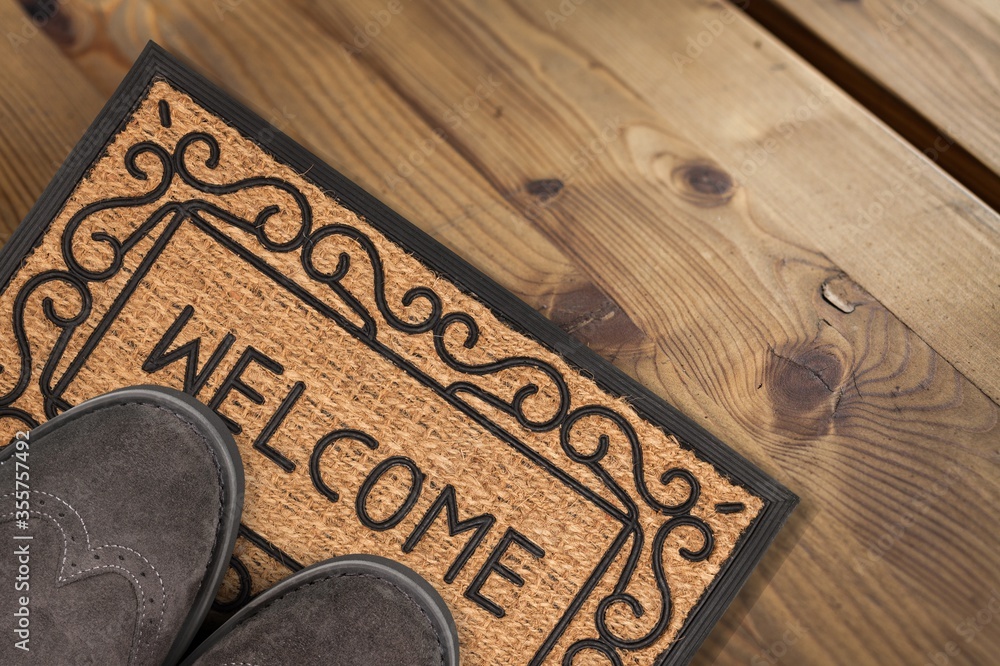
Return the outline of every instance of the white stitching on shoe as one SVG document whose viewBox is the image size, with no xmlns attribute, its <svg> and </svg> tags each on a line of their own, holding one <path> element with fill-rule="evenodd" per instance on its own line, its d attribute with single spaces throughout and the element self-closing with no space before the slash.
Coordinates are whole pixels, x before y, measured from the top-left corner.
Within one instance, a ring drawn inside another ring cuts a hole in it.
<svg viewBox="0 0 1000 666">
<path fill-rule="evenodd" d="M 214 448 L 196 426 L 181 414 L 156 404 L 136 400 L 136 401 L 113 404 L 88 413 L 87 415 L 92 415 L 109 408 L 133 405 L 149 406 L 176 417 L 188 427 L 205 446 L 211 456 L 216 472 L 216 478 L 219 484 L 219 508 L 216 516 L 215 537 L 213 544 L 212 555 L 208 560 L 205 567 L 206 571 L 210 568 L 214 559 L 215 549 L 222 535 L 223 519 L 226 508 L 226 485 L 222 467 Z M 153 649 L 162 629 L 162 622 L 165 610 L 166 590 L 158 571 L 139 553 L 129 548 L 108 544 L 107 547 L 115 547 L 130 551 L 142 559 L 154 571 L 160 584 L 161 598 L 161 609 L 157 627 L 156 639 L 148 644 L 149 650 Z M 89 535 L 82 517 L 69 503 L 54 495 L 40 491 L 32 491 L 50 496 L 62 502 L 77 516 L 84 530 L 86 541 L 89 549 Z M 143 600 L 142 605 L 138 636 L 133 647 L 136 656 L 138 655 L 141 636 L 141 620 L 145 615 L 145 604 Z M 64 538 L 64 554 L 62 566 L 65 566 L 66 553 L 68 549 L 64 530 L 59 526 Z M 4 464 L 8 459 L 4 459 L 0 464 Z M 50 435 L 59 429 L 50 431 Z M 136 580 L 137 585 L 142 585 Z M 130 654 L 130 664 L 132 659 Z"/>
<path fill-rule="evenodd" d="M 130 572 L 125 568 L 114 565 L 103 565 L 86 569 L 81 569 L 68 577 L 64 576 L 65 566 L 68 555 L 69 543 L 65 529 L 58 518 L 47 513 L 35 510 L 29 513 L 50 519 L 60 531 L 64 542 L 63 555 L 57 579 L 61 586 L 86 573 L 97 570 L 113 568 L 122 571 L 130 577 L 134 584 L 134 588 L 139 594 L 139 620 L 137 624 L 137 637 L 130 649 L 129 658 L 129 664 L 133 663 L 138 653 L 138 646 L 141 641 L 142 627 L 145 616 L 145 594 L 141 586 L 141 582 Z M 0 516 L 0 522 L 4 522 L 8 519 L 13 518 L 15 513 L 11 512 Z"/>
<path fill-rule="evenodd" d="M 78 573 L 78 575 L 95 571 L 107 569 L 114 569 L 129 577 L 139 591 L 140 596 L 139 603 L 142 608 L 138 625 L 137 637 L 135 643 L 130 651 L 129 662 L 131 665 L 138 658 L 139 650 L 142 640 L 142 634 L 143 620 L 145 617 L 145 595 L 141 587 L 141 583 L 136 576 L 126 568 L 116 565 L 103 565 L 86 569 L 81 569 Z"/>
<path fill-rule="evenodd" d="M 61 584 L 65 584 L 82 574 L 105 569 L 113 569 L 121 572 L 130 578 L 139 594 L 139 614 L 134 643 L 130 650 L 129 663 L 133 663 L 138 657 L 142 644 L 142 635 L 147 613 L 146 604 L 146 594 L 139 579 L 127 568 L 116 565 L 103 565 L 80 570 L 67 577 L 63 575 L 66 570 L 69 546 L 66 530 L 59 519 L 47 513 L 33 510 L 31 513 L 49 518 L 58 527 L 63 537 L 64 545 L 58 580 Z M 165 585 L 157 569 L 141 554 L 131 548 L 110 544 L 91 548 L 89 531 L 81 515 L 69 502 L 54 494 L 36 490 L 32 492 L 52 498 L 63 505 L 75 515 L 83 531 L 85 543 L 83 547 L 89 555 L 108 548 L 127 551 L 143 561 L 154 573 L 159 584 L 161 601 L 159 616 L 156 621 L 156 631 L 153 640 L 147 639 L 148 649 L 153 649 L 161 632 L 165 612 L 166 592 Z M 0 522 L 13 517 L 14 512 L 0 516 Z M 0 497 L 4 498 L 12 496 L 11 492 Z"/>
<path fill-rule="evenodd" d="M 158 571 L 144 556 L 133 549 L 128 547 L 111 544 L 106 544 L 94 550 L 99 550 L 105 548 L 114 548 L 129 551 L 139 558 L 153 571 L 156 576 L 160 586 L 161 592 L 160 599 L 161 597 L 159 620 L 158 618 L 156 634 L 153 639 L 154 644 L 158 639 L 162 629 L 163 618 L 165 613 L 165 604 L 167 595 L 165 585 Z"/>
<path fill-rule="evenodd" d="M 141 559 L 156 575 L 160 588 L 161 607 L 154 638 L 149 643 L 149 649 L 155 648 L 155 642 L 159 637 L 162 627 L 162 623 L 165 611 L 166 593 L 165 585 L 157 569 L 142 555 L 133 549 L 112 544 L 107 544 L 93 548 L 90 547 L 90 536 L 84 520 L 77 510 L 67 501 L 53 494 L 42 491 L 33 491 L 39 494 L 45 495 L 61 502 L 76 515 L 84 531 L 87 549 L 95 552 L 107 547 L 120 548 L 130 552 Z M 146 615 L 145 600 L 145 593 L 140 590 L 141 600 L 140 624 L 134 653 L 137 658 L 142 640 L 142 625 Z M 141 582 L 133 576 L 133 581 L 141 587 Z M 98 566 L 88 570 L 97 570 Z M 63 565 L 65 565 L 65 553 L 64 555 Z"/>
</svg>

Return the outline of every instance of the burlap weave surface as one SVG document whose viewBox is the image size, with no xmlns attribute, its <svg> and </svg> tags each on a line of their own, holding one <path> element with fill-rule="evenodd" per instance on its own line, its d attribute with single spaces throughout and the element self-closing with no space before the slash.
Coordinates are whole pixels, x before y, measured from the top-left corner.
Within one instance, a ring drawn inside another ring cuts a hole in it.
<svg viewBox="0 0 1000 666">
<path fill-rule="evenodd" d="M 642 647 L 615 649 L 623 664 L 650 664 L 670 643 L 764 502 L 738 485 L 542 345 L 507 326 L 473 296 L 463 292 L 269 153 L 164 81 L 159 80 L 83 180 L 0 296 L 0 310 L 10 323 L 21 310 L 33 379 L 10 406 L 44 421 L 48 382 L 68 405 L 130 383 L 157 383 L 182 388 L 196 380 L 198 397 L 235 423 L 248 481 L 244 525 L 302 565 L 350 552 L 378 553 L 401 561 L 431 580 L 449 604 L 459 628 L 464 664 L 528 663 L 556 627 L 622 533 L 629 535 L 548 653 L 547 663 L 559 663 L 574 643 L 601 638 L 596 620 L 601 602 L 615 592 L 638 534 L 644 543 L 623 589 L 646 611 L 638 618 L 624 600 L 606 606 L 606 629 L 623 643 L 653 634 Z M 659 479 L 666 470 L 686 469 L 699 483 L 698 501 L 685 513 L 710 529 L 714 544 L 704 560 L 687 556 L 706 545 L 702 532 L 687 524 L 668 532 L 659 551 L 669 595 L 669 619 L 658 634 L 654 630 L 665 609 L 654 571 L 654 537 L 673 516 L 656 511 L 639 493 L 635 459 L 625 432 L 603 416 L 610 411 L 629 425 L 641 447 L 643 481 L 657 501 L 666 506 L 682 503 L 692 490 L 683 478 Z M 449 582 L 445 578 L 478 530 L 451 535 L 443 512 L 404 553 L 403 547 L 441 494 L 453 493 L 460 520 L 488 514 L 491 526 Z M 290 569 L 249 538 L 240 538 L 235 555 L 250 577 L 250 593 L 257 593 L 288 574 Z M 215 161 L 208 141 L 192 140 L 179 160 L 195 180 L 214 187 L 193 186 L 176 173 L 148 203 L 135 203 L 162 181 L 163 167 L 155 154 L 135 146 L 158 145 L 166 156 L 178 153 L 178 142 L 195 131 L 214 138 L 219 148 Z M 15 394 L 22 357 L 14 325 L 0 331 L 0 390 Z M 304 221 L 295 196 L 274 182 L 286 183 L 305 198 L 311 213 L 311 232 L 331 225 L 355 230 L 371 243 L 368 249 L 349 234 L 312 235 L 292 251 L 265 248 L 293 242 Z M 404 330 L 433 316 L 430 299 L 407 293 L 416 286 L 438 296 L 443 313 L 464 313 L 479 330 L 474 342 L 463 319 L 437 332 Z M 87 275 L 110 274 L 87 281 L 86 294 L 57 278 L 32 291 L 28 282 L 50 271 L 67 271 L 69 253 Z M 568 428 L 532 426 L 582 407 L 597 408 Z M 131 202 L 86 214 L 64 248 L 68 222 L 87 207 L 111 199 Z M 169 201 L 208 204 L 164 218 L 137 233 Z M 574 664 L 608 663 L 600 648 L 578 648 Z M 224 602 L 240 596 L 240 575 L 232 569 L 219 596 Z M 496 562 L 517 574 L 521 586 L 489 568 L 490 558 L 511 534 Z M 168 354 L 199 339 L 197 366 L 188 371 L 192 356 Z M 538 388 L 520 403 L 521 420 L 509 405 L 531 383 Z M 468 371 L 507 359 L 535 359 L 485 371 Z M 606 446 L 598 471 L 580 460 Z M 252 222 L 273 206 L 261 232 L 232 220 Z M 228 376 L 257 392 L 261 403 L 226 381 Z M 546 369 L 553 369 L 566 385 L 566 401 Z M 4 418 L 7 435 L 24 426 L 15 418 Z M 366 479 L 372 480 L 363 508 L 357 500 Z M 477 391 L 438 391 L 432 387 L 474 386 Z M 573 483 L 558 479 L 539 459 L 562 471 Z M 363 343 L 358 331 L 374 330 L 374 344 Z M 719 512 L 718 505 L 743 505 L 739 512 Z M 633 512 L 634 526 L 627 529 L 620 516 Z M 341 433 L 321 449 L 318 444 L 333 433 Z M 403 325 L 386 320 L 386 307 Z M 397 460 L 379 476 L 376 467 Z M 273 426 L 263 446 L 253 446 Z M 292 466 L 277 464 L 273 451 Z M 116 251 L 108 236 L 127 249 Z M 603 510 L 594 497 L 619 513 Z"/>
</svg>

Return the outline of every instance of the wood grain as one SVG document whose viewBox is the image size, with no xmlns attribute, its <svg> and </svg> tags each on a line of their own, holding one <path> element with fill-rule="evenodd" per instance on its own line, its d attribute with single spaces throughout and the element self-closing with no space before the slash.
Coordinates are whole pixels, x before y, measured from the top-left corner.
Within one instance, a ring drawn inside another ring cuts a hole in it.
<svg viewBox="0 0 1000 666">
<path fill-rule="evenodd" d="M 988 663 L 1000 647 L 996 625 L 985 625 L 967 641 L 965 620 L 987 606 L 1000 583 L 1000 518 L 994 510 L 1000 476 L 1000 430 L 997 397 L 997 218 L 751 23 L 720 5 L 609 3 L 405 3 L 382 25 L 387 3 L 241 2 L 108 3 L 76 8 L 107 32 L 65 48 L 103 90 L 152 37 L 242 98 L 288 133 L 780 479 L 804 499 L 800 509 L 698 657 L 700 663 L 922 663 L 954 642 L 966 663 Z M 704 30 L 713 38 L 697 57 L 678 67 L 672 58 Z M 859 227 L 857 211 L 881 200 L 884 210 Z M 374 19 L 373 37 L 354 41 Z"/>
<path fill-rule="evenodd" d="M 3 64 L 0 68 L 0 156 L 0 210 L 0 240 L 5 241 L 34 203 L 38 196 L 101 108 L 104 98 L 45 35 L 41 33 L 13 3 L 0 2 L 0 32 L 5 38 L 0 46 Z"/>
<path fill-rule="evenodd" d="M 819 33 L 773 0 L 756 0 L 751 3 L 740 3 L 740 8 L 832 81 L 846 93 L 894 130 L 902 138 L 994 210 L 1000 209 L 1000 175 L 973 153 L 950 132 L 950 126 L 933 122 L 916 98 L 910 103 L 888 82 L 883 83 L 871 72 L 848 58 L 851 54 L 838 51 Z M 904 3 L 912 12 L 918 5 Z"/>
<path fill-rule="evenodd" d="M 947 2 L 876 0 L 861 2 L 840 2 L 775 0 L 778 4 L 808 26 L 856 66 L 903 99 L 933 122 L 942 132 L 956 140 L 995 173 L 1000 173 L 1000 135 L 996 131 L 1000 108 L 1000 3 L 990 0 Z"/>
<path fill-rule="evenodd" d="M 669 11 L 669 39 L 663 39 L 663 5 L 638 2 L 611 5 L 570 3 L 561 9 L 490 4 L 469 15 L 490 27 L 508 20 L 517 40 L 496 45 L 506 58 L 535 53 L 547 69 L 531 72 L 534 84 L 554 83 L 592 106 L 586 119 L 573 109 L 571 131 L 597 133 L 623 110 L 639 114 L 628 121 L 655 117 L 654 131 L 683 136 L 694 147 L 686 157 L 717 164 L 735 184 L 752 194 L 753 206 L 766 210 L 774 231 L 805 246 L 816 248 L 869 289 L 872 294 L 993 399 L 1000 400 L 1000 373 L 994 369 L 995 350 L 1000 346 L 1000 288 L 993 277 L 1000 262 L 1000 219 L 891 132 L 871 121 L 857 105 L 799 62 L 794 54 L 727 6 L 712 2 Z M 316 84 L 323 76 L 354 77 L 361 71 L 380 77 L 423 126 L 423 136 L 400 144 L 398 130 L 390 133 L 375 151 L 392 144 L 402 148 L 366 186 L 393 190 L 400 163 L 418 171 L 422 147 L 448 143 L 464 161 L 491 159 L 491 168 L 477 169 L 500 199 L 524 192 L 527 181 L 497 170 L 491 154 L 471 155 L 463 142 L 485 126 L 509 128 L 514 121 L 477 112 L 466 119 L 452 107 L 474 96 L 484 65 L 468 75 L 472 63 L 427 87 L 423 58 L 435 58 L 432 42 L 454 26 L 433 24 L 411 30 L 423 8 L 401 3 L 396 22 L 385 6 L 366 6 L 345 15 L 334 3 L 308 3 L 296 11 L 269 9 L 257 0 L 221 0 L 192 9 L 168 2 L 123 3 L 97 0 L 105 13 L 89 22 L 112 27 L 111 35 L 71 48 L 85 68 L 102 61 L 104 68 L 131 61 L 150 37 L 194 58 L 223 77 L 248 78 L 246 97 L 255 100 L 268 87 L 278 93 L 264 116 L 275 116 L 290 99 L 323 97 L 342 113 L 359 99 L 329 100 L 329 92 L 293 90 L 294 85 Z M 247 38 L 267 60 L 259 63 L 252 53 L 226 52 L 217 33 L 265 15 L 276 24 L 255 24 Z M 289 30 L 303 38 L 281 54 L 261 47 Z M 464 55 L 487 47 L 457 38 L 449 45 Z M 400 57 L 398 79 L 387 78 L 380 70 Z M 310 118 L 301 124 L 329 126 L 329 119 Z M 363 125 L 353 116 L 337 133 Z M 286 75 L 291 66 L 304 72 L 302 81 Z M 489 63 L 495 73 L 506 72 L 508 63 Z M 575 138 L 569 152 L 577 153 L 586 139 Z M 374 18 L 383 10 L 389 17 L 385 28 Z M 541 121 L 528 110 L 526 129 Z M 486 40 L 494 32 L 480 28 L 476 35 Z M 540 145 L 532 139 L 526 141 L 537 155 Z M 418 178 L 404 184 L 421 191 Z M 519 165 L 530 158 L 515 151 Z M 496 110 L 496 99 L 480 102 Z M 336 14 L 346 25 L 322 16 Z"/>
</svg>

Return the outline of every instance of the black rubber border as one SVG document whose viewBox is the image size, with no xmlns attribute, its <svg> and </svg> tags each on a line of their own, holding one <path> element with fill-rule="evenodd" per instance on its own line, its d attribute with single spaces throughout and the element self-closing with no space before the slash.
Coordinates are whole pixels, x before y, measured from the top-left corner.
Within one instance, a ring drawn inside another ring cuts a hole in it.
<svg viewBox="0 0 1000 666">
<path fill-rule="evenodd" d="M 550 348 L 613 395 L 626 397 L 639 415 L 675 435 L 700 458 L 713 464 L 722 474 L 765 500 L 761 513 L 741 537 L 728 561 L 693 609 L 672 646 L 655 662 L 661 666 L 687 663 L 734 598 L 798 502 L 798 497 L 651 391 L 572 338 L 518 298 L 378 200 L 153 42 L 149 42 L 122 83 L 67 159 L 0 254 L 0 284 L 4 290 L 25 257 L 42 240 L 44 233 L 76 186 L 142 100 L 153 79 L 164 79 L 257 144 L 257 137 L 270 137 L 261 148 L 360 216 L 429 267 L 484 303 L 507 325 Z"/>
<path fill-rule="evenodd" d="M 459 643 L 456 625 L 448 607 L 435 588 L 418 574 L 402 564 L 380 556 L 364 554 L 336 557 L 310 566 L 281 581 L 256 597 L 228 620 L 192 652 L 181 666 L 193 666 L 197 660 L 216 644 L 223 640 L 232 629 L 281 597 L 314 581 L 341 575 L 362 574 L 386 580 L 404 592 L 426 613 L 441 643 L 444 666 L 459 666 Z"/>
<path fill-rule="evenodd" d="M 197 400 L 175 389 L 151 384 L 120 389 L 89 399 L 31 430 L 30 440 L 41 440 L 49 433 L 93 412 L 109 407 L 137 403 L 151 405 L 165 409 L 190 423 L 203 435 L 213 451 L 222 479 L 223 509 L 211 558 L 194 602 L 164 660 L 165 665 L 176 663 L 184 655 L 206 616 L 227 571 L 238 533 L 245 496 L 243 464 L 236 442 L 218 415 Z M 15 447 L 7 446 L 7 457 L 13 454 Z"/>
</svg>

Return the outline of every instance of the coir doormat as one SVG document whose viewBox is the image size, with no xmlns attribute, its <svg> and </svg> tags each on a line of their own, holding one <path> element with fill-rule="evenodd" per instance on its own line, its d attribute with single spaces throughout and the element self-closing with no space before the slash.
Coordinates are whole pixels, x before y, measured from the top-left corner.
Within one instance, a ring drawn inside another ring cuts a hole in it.
<svg viewBox="0 0 1000 666">
<path fill-rule="evenodd" d="M 157 383 L 183 389 L 217 410 L 238 438 L 246 470 L 247 496 L 243 528 L 217 608 L 227 612 L 300 567 L 341 553 L 370 552 L 397 559 L 432 581 L 449 604 L 459 627 L 463 664 L 660 664 L 687 661 L 742 584 L 796 501 L 794 496 L 656 397 L 559 331 L 541 316 L 160 49 L 151 44 L 2 253 L 0 422 L 6 434 L 34 425 L 87 398 L 127 384 Z"/>
</svg>

